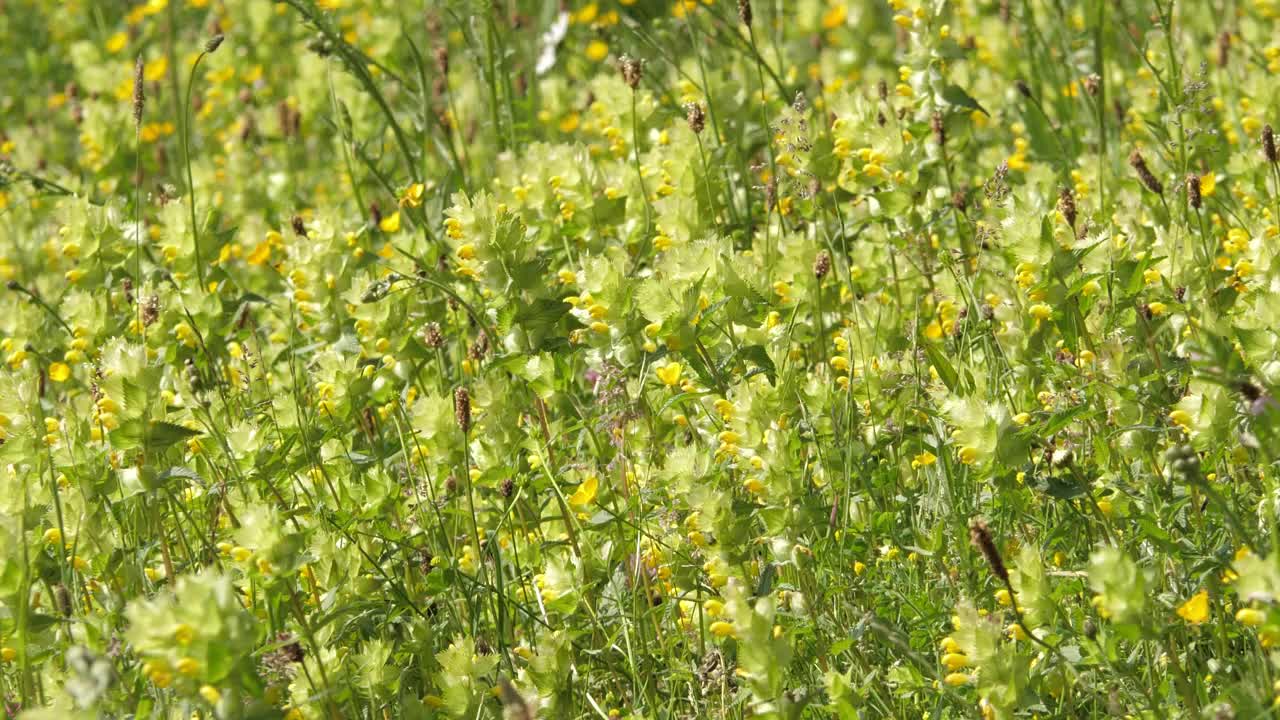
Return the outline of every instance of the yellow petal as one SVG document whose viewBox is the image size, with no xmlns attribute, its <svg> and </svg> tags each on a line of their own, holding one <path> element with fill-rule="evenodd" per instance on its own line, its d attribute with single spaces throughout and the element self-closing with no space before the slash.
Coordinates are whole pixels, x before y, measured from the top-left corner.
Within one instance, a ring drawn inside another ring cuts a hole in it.
<svg viewBox="0 0 1280 720">
<path fill-rule="evenodd" d="M 400 212 L 397 212 L 382 219 L 379 224 L 379 228 L 384 232 L 389 233 L 393 233 L 398 232 L 401 226 Z"/>
<path fill-rule="evenodd" d="M 257 245 L 253 252 L 247 257 L 247 262 L 251 265 L 259 266 L 264 264 L 270 259 L 271 251 L 271 245 L 269 240 L 265 240 Z"/>
<path fill-rule="evenodd" d="M 568 499 L 569 503 L 576 506 L 586 505 L 593 501 L 597 495 L 598 487 L 598 478 L 594 475 L 589 475 L 572 495 Z"/>
<path fill-rule="evenodd" d="M 67 364 L 60 362 L 55 362 L 50 365 L 48 370 L 49 378 L 56 383 L 61 383 L 66 381 L 71 375 L 71 369 Z"/>
<path fill-rule="evenodd" d="M 1200 624 L 1206 621 L 1209 615 L 1208 591 L 1202 590 L 1194 595 L 1184 603 L 1177 609 L 1177 614 L 1186 621 L 1192 624 Z"/>
</svg>

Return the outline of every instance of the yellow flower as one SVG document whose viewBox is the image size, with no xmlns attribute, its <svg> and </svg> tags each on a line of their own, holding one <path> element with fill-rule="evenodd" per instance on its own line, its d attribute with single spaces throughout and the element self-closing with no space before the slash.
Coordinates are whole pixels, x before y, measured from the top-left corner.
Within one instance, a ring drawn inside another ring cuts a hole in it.
<svg viewBox="0 0 1280 720">
<path fill-rule="evenodd" d="M 979 455 L 979 450 L 976 448 L 971 446 L 967 446 L 960 449 L 958 454 L 960 462 L 967 465 L 971 465 L 977 462 Z"/>
<path fill-rule="evenodd" d="M 1209 609 L 1208 594 L 1207 590 L 1202 590 L 1194 595 L 1179 607 L 1176 612 L 1182 618 L 1188 622 L 1195 625 L 1201 624 L 1207 620 L 1209 616 Z"/>
<path fill-rule="evenodd" d="M 1208 173 L 1200 178 L 1201 195 L 1205 197 L 1209 197 L 1213 196 L 1216 190 L 1216 175 L 1213 173 Z"/>
<path fill-rule="evenodd" d="M 830 30 L 845 24 L 849 10 L 845 4 L 837 4 L 831 8 L 823 15 L 822 22 L 823 29 Z"/>
<path fill-rule="evenodd" d="M 221 698 L 221 694 L 217 689 L 210 685 L 204 685 L 199 688 L 199 693 L 210 705 L 217 705 Z"/>
<path fill-rule="evenodd" d="M 17 658 L 17 652 L 15 648 L 6 646 L 7 647 L 0 648 L 0 661 L 11 662 Z"/>
<path fill-rule="evenodd" d="M 419 207 L 422 203 L 425 190 L 425 186 L 421 183 L 414 183 L 407 187 L 402 193 L 399 199 L 399 205 L 402 207 Z"/>
<path fill-rule="evenodd" d="M 383 218 L 379 224 L 379 228 L 386 233 L 395 233 L 399 231 L 401 226 L 401 221 L 400 214 L 397 210 L 397 212 Z"/>
<path fill-rule="evenodd" d="M 576 112 L 570 112 L 561 119 L 558 126 L 560 131 L 564 133 L 573 133 L 580 125 L 580 115 Z"/>
<path fill-rule="evenodd" d="M 670 388 L 679 384 L 682 370 L 682 366 L 678 363 L 673 362 L 656 369 L 655 372 L 660 381 Z"/>
<path fill-rule="evenodd" d="M 62 539 L 62 532 L 57 528 L 48 528 L 43 535 L 43 540 L 49 544 L 58 544 Z"/>
<path fill-rule="evenodd" d="M 1047 304 L 1041 303 L 1036 303 L 1029 308 L 1029 314 L 1038 321 L 1048 320 L 1052 315 L 1052 310 Z"/>
<path fill-rule="evenodd" d="M 1265 615 L 1262 611 L 1252 608 L 1242 608 L 1236 613 L 1235 618 L 1237 621 L 1247 626 L 1254 627 L 1261 625 L 1265 620 Z"/>
<path fill-rule="evenodd" d="M 603 41 L 597 39 L 590 42 L 585 50 L 585 54 L 588 59 L 594 62 L 599 62 L 603 60 L 608 56 L 609 50 L 609 46 Z"/>
<path fill-rule="evenodd" d="M 934 464 L 937 459 L 936 455 L 928 451 L 924 451 L 914 457 L 911 464 L 913 468 L 927 467 Z"/>
<path fill-rule="evenodd" d="M 709 629 L 713 635 L 720 638 L 735 637 L 735 628 L 731 623 L 723 621 L 718 621 L 710 624 Z"/>
<path fill-rule="evenodd" d="M 1163 316 L 1167 311 L 1167 307 L 1164 303 L 1156 301 L 1148 304 L 1148 309 L 1153 317 Z"/>
<path fill-rule="evenodd" d="M 995 596 L 998 603 L 1003 606 L 1010 606 L 1012 603 L 1012 597 L 1008 590 L 1003 588 L 996 591 Z"/>
<path fill-rule="evenodd" d="M 944 677 L 944 681 L 948 686 L 957 687 L 968 684 L 971 679 L 970 675 L 958 672 L 953 672 Z"/>
<path fill-rule="evenodd" d="M 67 364 L 60 362 L 54 362 L 49 367 L 48 374 L 50 379 L 57 383 L 65 382 L 71 376 L 71 369 Z"/>
<path fill-rule="evenodd" d="M 961 653 L 946 653 L 942 658 L 942 664 L 950 670 L 955 671 L 968 665 L 968 658 Z"/>
<path fill-rule="evenodd" d="M 1186 428 L 1190 427 L 1192 420 L 1191 414 L 1184 410 L 1178 409 L 1169 413 L 1169 417 L 1170 421 L 1182 428 Z"/>
<path fill-rule="evenodd" d="M 128 42 L 128 35 L 123 32 L 117 32 L 108 39 L 105 46 L 107 51 L 112 54 L 117 53 L 124 49 Z"/>
<path fill-rule="evenodd" d="M 263 265 L 270 260 L 272 246 L 269 239 L 258 244 L 246 260 L 250 265 L 259 266 Z"/>
<path fill-rule="evenodd" d="M 200 668 L 200 663 L 192 657 L 183 657 L 176 662 L 175 666 L 179 673 L 188 677 L 192 677 L 198 673 Z"/>
<path fill-rule="evenodd" d="M 596 498 L 598 489 L 598 479 L 594 474 L 588 476 L 579 486 L 575 492 L 568 498 L 568 502 L 572 505 L 579 506 L 586 505 L 592 502 Z"/>
<path fill-rule="evenodd" d="M 160 80 L 165 77 L 168 69 L 168 62 L 166 57 L 162 56 L 155 60 L 144 65 L 144 80 L 147 82 L 155 82 Z"/>
</svg>

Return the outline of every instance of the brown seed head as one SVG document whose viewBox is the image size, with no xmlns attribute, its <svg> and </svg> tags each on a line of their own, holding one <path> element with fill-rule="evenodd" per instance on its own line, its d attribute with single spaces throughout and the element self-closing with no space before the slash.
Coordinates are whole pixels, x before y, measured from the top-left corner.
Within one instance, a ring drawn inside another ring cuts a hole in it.
<svg viewBox="0 0 1280 720">
<path fill-rule="evenodd" d="M 814 262 L 813 271 L 816 278 L 820 280 L 827 275 L 831 268 L 831 258 L 829 253 L 825 250 L 819 252 Z"/>
<path fill-rule="evenodd" d="M 434 57 L 439 74 L 443 76 L 447 75 L 449 71 L 449 52 L 447 47 L 442 45 L 436 48 L 434 52 Z"/>
<path fill-rule="evenodd" d="M 1280 160 L 1280 156 L 1277 155 L 1277 151 L 1274 132 L 1271 126 L 1268 124 L 1262 128 L 1262 141 L 1264 156 L 1268 163 L 1275 164 Z"/>
<path fill-rule="evenodd" d="M 971 544 L 981 552 L 994 575 L 1005 583 L 1009 583 L 1009 573 L 995 544 L 986 522 L 980 519 L 974 519 L 970 525 L 970 536 Z"/>
<path fill-rule="evenodd" d="M 465 433 L 470 432 L 472 419 L 471 414 L 471 402 L 468 390 L 464 387 L 459 387 L 454 391 L 455 418 L 460 429 Z"/>
<path fill-rule="evenodd" d="M 940 146 L 944 146 L 946 142 L 946 133 L 944 119 L 940 112 L 934 112 L 931 118 L 931 127 L 935 141 Z"/>
<path fill-rule="evenodd" d="M 1129 163 L 1134 169 L 1143 185 L 1150 191 L 1159 195 L 1163 195 L 1163 185 L 1150 170 L 1140 152 L 1136 149 L 1129 155 Z"/>
<path fill-rule="evenodd" d="M 141 54 L 136 58 L 133 83 L 132 108 L 133 118 L 136 126 L 140 128 L 145 104 L 144 73 L 144 64 Z"/>
<path fill-rule="evenodd" d="M 1186 176 L 1185 181 L 1189 206 L 1193 209 L 1197 210 L 1201 209 L 1202 203 L 1202 197 L 1201 180 L 1199 176 L 1193 173 Z"/>
<path fill-rule="evenodd" d="M 625 83 L 633 90 L 637 89 L 640 83 L 643 73 L 643 64 L 641 60 L 631 57 L 627 55 L 623 55 L 618 62 L 621 73 Z"/>
<path fill-rule="evenodd" d="M 1077 208 L 1071 188 L 1065 186 L 1061 188 L 1058 204 L 1058 209 L 1070 227 L 1074 228 L 1076 224 L 1077 214 Z"/>
<path fill-rule="evenodd" d="M 738 15 L 741 22 L 747 26 L 751 26 L 753 21 L 753 14 L 750 0 L 738 0 Z"/>
<path fill-rule="evenodd" d="M 1101 76 L 1095 73 L 1094 73 L 1084 77 L 1084 86 L 1087 93 L 1092 97 L 1096 97 L 1100 92 L 1102 84 Z"/>
<path fill-rule="evenodd" d="M 155 323 L 158 319 L 160 315 L 160 307 L 158 295 L 147 296 L 143 303 L 141 320 L 145 326 L 149 326 Z"/>
<path fill-rule="evenodd" d="M 684 107 L 686 111 L 686 117 L 689 128 L 696 134 L 700 134 L 705 127 L 706 117 L 706 113 L 701 104 L 696 102 L 686 104 Z"/>
<path fill-rule="evenodd" d="M 218 49 L 225 39 L 225 35 L 222 33 L 217 33 L 210 38 L 206 43 L 204 50 L 205 54 L 212 54 Z"/>
<path fill-rule="evenodd" d="M 489 341 L 487 333 L 481 330 L 476 339 L 468 349 L 467 355 L 470 360 L 477 361 L 482 359 L 488 354 L 489 348 Z"/>
<path fill-rule="evenodd" d="M 435 322 L 428 322 L 422 331 L 422 338 L 423 342 L 428 348 L 435 349 L 444 345 L 444 339 L 439 324 Z"/>
</svg>

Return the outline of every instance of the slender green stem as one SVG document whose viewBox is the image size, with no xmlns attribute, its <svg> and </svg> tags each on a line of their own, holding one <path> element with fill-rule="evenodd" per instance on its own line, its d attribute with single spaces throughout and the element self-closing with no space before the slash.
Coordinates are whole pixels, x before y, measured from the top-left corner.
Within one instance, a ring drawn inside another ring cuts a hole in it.
<svg viewBox="0 0 1280 720">
<path fill-rule="evenodd" d="M 185 99 L 183 105 L 183 119 L 181 126 L 182 149 L 187 181 L 187 192 L 190 220 L 194 247 L 197 275 L 202 293 L 208 290 L 205 281 L 205 266 L 200 237 L 200 228 L 196 214 L 196 190 L 193 178 L 190 144 L 191 126 L 190 108 L 192 91 L 196 72 L 201 62 L 208 53 L 202 50 L 192 65 L 187 82 Z"/>
</svg>

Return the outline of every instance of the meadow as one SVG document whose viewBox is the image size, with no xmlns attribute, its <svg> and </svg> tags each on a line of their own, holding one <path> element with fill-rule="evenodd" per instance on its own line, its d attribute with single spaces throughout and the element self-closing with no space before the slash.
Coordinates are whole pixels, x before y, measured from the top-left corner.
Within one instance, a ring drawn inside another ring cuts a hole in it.
<svg viewBox="0 0 1280 720">
<path fill-rule="evenodd" d="M 1280 121 L 1280 2 L 1267 0 L 0 0 L 0 693 L 7 718 L 551 719 L 1268 718 L 1280 713 L 1280 153 L 1271 123 Z"/>
</svg>

